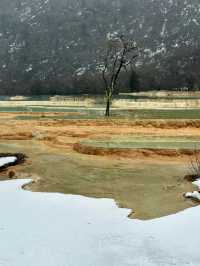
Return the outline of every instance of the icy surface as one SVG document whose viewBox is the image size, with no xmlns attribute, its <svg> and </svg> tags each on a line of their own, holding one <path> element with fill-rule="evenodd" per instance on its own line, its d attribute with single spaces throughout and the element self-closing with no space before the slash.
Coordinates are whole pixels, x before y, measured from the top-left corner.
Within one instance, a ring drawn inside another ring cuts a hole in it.
<svg viewBox="0 0 200 266">
<path fill-rule="evenodd" d="M 45 193 L 35 193 L 23 190 L 21 186 L 31 180 L 14 180 L 0 182 L 0 266 L 61 266 L 145 266 L 160 265 L 158 266 L 175 265 L 181 266 L 188 265 L 200 266 L 199 238 L 198 234 L 200 221 L 200 207 L 192 208 L 171 216 L 144 222 L 137 220 L 133 220 L 126 218 L 130 210 L 118 208 L 113 200 L 105 199 L 95 199 L 79 196 Z"/>
<path fill-rule="evenodd" d="M 11 157 L 0 157 L 0 167 L 1 167 L 9 163 L 12 163 L 16 161 L 18 159 L 14 156 L 9 156 Z"/>
</svg>

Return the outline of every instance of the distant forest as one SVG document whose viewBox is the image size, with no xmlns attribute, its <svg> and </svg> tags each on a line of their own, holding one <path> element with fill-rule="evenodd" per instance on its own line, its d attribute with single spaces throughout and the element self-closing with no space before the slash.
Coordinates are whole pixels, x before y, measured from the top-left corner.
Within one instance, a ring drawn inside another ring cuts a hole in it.
<svg viewBox="0 0 200 266">
<path fill-rule="evenodd" d="M 121 33 L 136 41 L 140 51 L 133 71 L 123 72 L 120 78 L 119 87 L 119 92 L 129 92 L 143 90 L 154 90 L 187 88 L 192 91 L 200 88 L 200 36 L 199 32 L 200 24 L 200 5 L 199 0 L 162 0 L 156 1 L 148 0 L 43 0 L 1 0 L 0 5 L 0 95 L 15 95 L 19 94 L 28 95 L 53 94 L 100 94 L 104 92 L 102 79 L 98 67 L 102 59 L 105 49 L 106 34 L 116 32 Z"/>
</svg>

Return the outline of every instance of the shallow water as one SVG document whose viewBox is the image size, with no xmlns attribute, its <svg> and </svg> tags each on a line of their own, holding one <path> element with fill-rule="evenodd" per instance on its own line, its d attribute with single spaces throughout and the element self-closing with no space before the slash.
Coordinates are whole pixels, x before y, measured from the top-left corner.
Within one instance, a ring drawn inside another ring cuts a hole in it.
<svg viewBox="0 0 200 266">
<path fill-rule="evenodd" d="M 152 97 L 151 92 L 149 96 L 140 94 L 128 95 L 123 94 L 115 97 L 113 101 L 112 110 L 112 115 L 114 118 L 145 119 L 200 119 L 200 98 L 199 94 L 182 96 L 168 97 Z M 48 112 L 77 112 L 77 115 L 64 115 L 57 118 L 58 119 L 81 119 L 96 119 L 104 116 L 105 102 L 103 96 L 96 96 L 92 97 L 88 96 L 59 96 L 58 100 L 51 101 L 49 95 L 45 95 L 41 96 L 34 96 L 28 97 L 24 100 L 20 101 L 9 101 L 9 97 L 5 96 L 0 96 L 0 112 Z M 44 118 L 36 118 L 30 115 L 29 119 L 46 119 Z M 23 120 L 27 119 L 25 116 L 16 117 Z"/>
<path fill-rule="evenodd" d="M 96 140 L 95 139 L 82 141 L 83 144 L 88 145 L 93 147 L 108 148 L 116 148 L 121 149 L 119 148 L 138 149 L 195 149 L 200 149 L 200 137 L 196 136 L 192 136 L 175 137 L 177 136 L 171 137 L 156 137 L 132 135 L 133 136 L 116 136 L 108 139 L 104 139 Z"/>
<path fill-rule="evenodd" d="M 97 108 L 75 107 L 43 106 L 18 106 L 14 107 L 4 106 L 0 106 L 0 112 L 11 112 L 16 113 L 16 117 L 16 119 L 23 120 L 31 119 L 32 120 L 43 119 L 43 120 L 48 118 L 48 113 L 62 113 L 66 113 L 66 115 L 60 115 L 56 114 L 55 116 L 51 116 L 50 118 L 67 120 L 68 119 L 98 119 L 104 118 L 104 108 Z M 169 109 L 163 110 L 165 109 L 139 109 L 129 108 L 128 110 L 124 110 L 119 108 L 118 109 L 114 108 L 115 109 L 111 109 L 111 118 L 118 119 L 151 119 L 200 119 L 200 109 Z M 45 113 L 46 117 L 40 115 L 36 116 L 28 115 L 17 115 L 19 112 Z"/>
<path fill-rule="evenodd" d="M 30 185 L 29 189 L 36 191 L 49 192 L 60 192 L 68 194 L 82 195 L 99 198 L 104 197 L 113 199 L 121 206 L 134 210 L 135 212 L 131 217 L 139 217 L 142 219 L 149 219 L 177 212 L 194 205 L 191 201 L 185 201 L 183 197 L 183 193 L 193 190 L 191 184 L 183 180 L 184 175 L 187 174 L 188 166 L 185 162 L 167 161 L 159 162 L 156 160 L 149 162 L 142 160 L 132 160 L 127 162 L 127 159 L 118 160 L 95 156 L 82 155 L 72 151 L 68 151 L 48 147 L 41 142 L 33 141 L 8 141 L 5 143 L 0 141 L 0 152 L 19 152 L 27 155 L 29 158 L 27 163 L 16 167 L 16 173 L 25 173 L 25 176 L 35 176 L 40 178 L 39 182 Z"/>
</svg>

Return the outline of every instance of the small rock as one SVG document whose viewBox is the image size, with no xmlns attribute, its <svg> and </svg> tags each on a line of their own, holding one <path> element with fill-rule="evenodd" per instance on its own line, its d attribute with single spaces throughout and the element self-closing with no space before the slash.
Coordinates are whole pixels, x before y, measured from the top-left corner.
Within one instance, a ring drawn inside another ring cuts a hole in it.
<svg viewBox="0 0 200 266">
<path fill-rule="evenodd" d="M 10 170 L 8 173 L 8 177 L 11 179 L 15 177 L 16 176 L 16 172 L 14 170 Z"/>
<path fill-rule="evenodd" d="M 183 195 L 187 198 L 190 198 L 200 201 L 200 192 L 199 191 L 196 191 L 192 192 L 188 192 L 184 194 L 186 195 Z"/>
</svg>

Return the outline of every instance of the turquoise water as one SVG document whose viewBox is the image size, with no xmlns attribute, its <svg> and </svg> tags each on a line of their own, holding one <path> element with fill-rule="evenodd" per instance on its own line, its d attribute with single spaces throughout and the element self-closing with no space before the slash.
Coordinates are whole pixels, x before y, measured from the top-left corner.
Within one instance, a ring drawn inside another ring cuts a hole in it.
<svg viewBox="0 0 200 266">
<path fill-rule="evenodd" d="M 61 106 L 42 106 L 42 102 L 41 102 L 41 106 L 29 106 L 9 107 L 0 106 L 0 112 L 34 112 L 44 112 L 48 113 L 50 112 L 63 113 L 67 113 L 66 115 L 62 115 L 53 117 L 50 118 L 59 119 L 95 119 L 104 117 L 104 106 L 102 97 L 96 96 L 97 103 L 94 107 L 101 107 L 101 110 L 93 108 L 90 109 L 79 106 L 80 107 L 74 106 L 67 107 Z M 111 118 L 122 119 L 185 119 L 200 119 L 200 109 L 177 109 L 173 110 L 161 109 L 132 109 L 124 110 L 111 110 Z M 151 99 L 170 99 L 170 97 L 151 97 L 147 96 L 127 95 L 119 95 L 114 98 L 119 99 L 128 99 L 132 100 Z M 50 95 L 44 95 L 40 96 L 32 96 L 25 99 L 30 101 L 45 101 L 49 100 Z M 30 119 L 49 119 L 48 114 L 44 117 L 36 117 L 29 115 L 22 116 L 18 116 L 17 119 L 25 120 Z M 171 97 L 171 99 L 200 99 L 200 96 L 194 97 L 186 96 L 188 97 Z M 88 96 L 83 96 L 81 97 L 72 95 L 68 98 L 81 99 L 88 98 Z M 7 96 L 0 96 L 0 101 L 8 100 L 11 98 Z"/>
<path fill-rule="evenodd" d="M 82 141 L 83 144 L 92 146 L 96 147 L 109 148 L 126 148 L 141 149 L 141 148 L 158 149 L 200 149 L 200 138 L 197 136 L 192 137 L 187 136 L 179 137 L 154 137 L 131 135 L 133 136 L 125 136 L 127 137 L 120 136 L 116 136 L 108 140 L 104 139 L 98 140 L 88 140 Z"/>
<path fill-rule="evenodd" d="M 200 119 L 200 109 L 170 110 L 159 110 L 153 109 L 147 110 L 143 109 L 137 110 L 132 109 L 128 110 L 111 110 L 111 118 L 118 119 L 176 119 Z M 43 107 L 0 107 L 0 112 L 34 112 L 45 112 L 46 114 L 45 120 L 48 118 L 48 113 L 52 112 L 61 113 L 59 112 L 66 113 L 66 115 L 57 115 L 50 118 L 63 119 L 93 119 L 100 118 L 104 117 L 104 110 L 89 109 L 85 108 L 81 109 L 76 108 L 70 109 L 72 108 L 55 108 L 47 107 L 49 108 Z M 38 119 L 38 118 L 30 115 L 26 115 L 22 116 L 20 115 L 17 119 Z M 40 119 L 45 119 L 41 115 Z"/>
<path fill-rule="evenodd" d="M 200 95 L 195 95 L 181 96 L 158 96 L 138 95 L 133 95 L 122 94 L 118 95 L 115 95 L 115 99 L 120 99 L 125 100 L 123 99 L 132 100 L 136 100 L 134 101 L 141 100 L 196 100 L 200 99 Z M 52 97 L 55 95 L 34 95 L 30 96 L 25 96 L 24 102 L 25 101 L 48 101 L 50 97 Z M 104 96 L 96 95 L 91 96 L 89 95 L 61 95 L 58 97 L 64 97 L 85 99 L 84 98 L 95 98 L 99 100 L 101 98 L 103 99 Z M 12 96 L 8 96 L 0 95 L 0 101 L 9 101 L 11 97 Z M 22 100 L 21 100 L 19 101 L 24 101 Z"/>
</svg>

